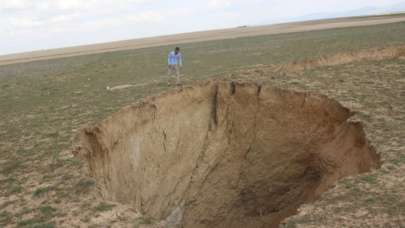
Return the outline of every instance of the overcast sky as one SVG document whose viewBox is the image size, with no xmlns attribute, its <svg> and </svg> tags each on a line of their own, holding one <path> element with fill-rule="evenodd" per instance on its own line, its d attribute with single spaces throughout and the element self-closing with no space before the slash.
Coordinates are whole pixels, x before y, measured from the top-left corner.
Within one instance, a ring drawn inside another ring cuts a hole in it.
<svg viewBox="0 0 405 228">
<path fill-rule="evenodd" d="M 266 0 L 129 0 L 0 0 L 0 55 L 4 54 L 28 51 L 102 42 L 192 31 L 231 27 L 242 25 L 268 24 L 303 19 L 310 19 L 318 17 L 331 17 L 343 15 L 377 13 L 405 10 L 405 0 Z"/>
</svg>

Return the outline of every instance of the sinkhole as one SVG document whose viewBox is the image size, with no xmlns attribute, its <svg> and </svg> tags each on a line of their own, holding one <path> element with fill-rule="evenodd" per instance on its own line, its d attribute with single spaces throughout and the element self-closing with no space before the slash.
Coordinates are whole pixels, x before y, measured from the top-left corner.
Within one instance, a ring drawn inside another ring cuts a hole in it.
<svg viewBox="0 0 405 228">
<path fill-rule="evenodd" d="M 365 172 L 380 166 L 379 156 L 367 141 L 361 123 L 348 120 L 354 114 L 335 101 L 322 95 L 278 89 L 266 84 L 262 85 L 245 82 L 219 81 L 206 81 L 144 99 L 133 105 L 127 106 L 95 126 L 87 127 L 80 132 L 74 153 L 87 161 L 90 175 L 95 178 L 105 199 L 131 205 L 146 216 L 153 218 L 168 227 L 277 227 L 283 219 L 295 214 L 300 205 L 315 200 L 341 178 Z"/>
</svg>

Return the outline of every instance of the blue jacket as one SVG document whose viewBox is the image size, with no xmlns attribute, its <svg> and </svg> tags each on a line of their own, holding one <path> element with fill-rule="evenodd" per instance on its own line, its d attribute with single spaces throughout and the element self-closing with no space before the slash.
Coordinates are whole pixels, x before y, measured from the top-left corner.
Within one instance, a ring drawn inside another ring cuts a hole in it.
<svg viewBox="0 0 405 228">
<path fill-rule="evenodd" d="M 183 64 L 183 58 L 181 53 L 175 54 L 175 51 L 171 51 L 168 56 L 168 65 L 177 65 L 182 66 Z"/>
</svg>

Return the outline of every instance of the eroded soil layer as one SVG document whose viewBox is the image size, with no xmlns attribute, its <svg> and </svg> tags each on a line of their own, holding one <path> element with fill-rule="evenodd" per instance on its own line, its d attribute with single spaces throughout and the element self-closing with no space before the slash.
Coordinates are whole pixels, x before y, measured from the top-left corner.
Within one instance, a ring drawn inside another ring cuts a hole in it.
<svg viewBox="0 0 405 228">
<path fill-rule="evenodd" d="M 180 89 L 146 99 L 134 105 L 126 107 L 94 127 L 85 128 L 80 134 L 79 148 L 74 152 L 88 161 L 91 175 L 95 177 L 101 187 L 102 195 L 108 199 L 132 205 L 147 216 L 153 217 L 169 227 L 275 227 L 285 218 L 295 213 L 300 204 L 314 200 L 335 183 L 339 178 L 368 171 L 379 166 L 379 157 L 367 141 L 361 124 L 348 121 L 352 113 L 337 102 L 320 95 L 282 90 L 263 85 L 222 81 L 210 81 L 201 84 Z"/>
</svg>

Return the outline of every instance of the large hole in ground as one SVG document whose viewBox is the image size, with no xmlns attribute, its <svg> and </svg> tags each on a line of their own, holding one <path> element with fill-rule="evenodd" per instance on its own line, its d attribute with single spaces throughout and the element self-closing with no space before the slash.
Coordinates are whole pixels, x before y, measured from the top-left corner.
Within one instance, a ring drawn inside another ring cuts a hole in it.
<svg viewBox="0 0 405 228">
<path fill-rule="evenodd" d="M 80 145 L 75 152 L 88 160 L 91 175 L 95 177 L 101 187 L 102 195 L 108 199 L 132 205 L 146 216 L 155 218 L 167 227 L 276 227 L 285 218 L 294 214 L 300 204 L 314 200 L 335 183 L 339 178 L 368 171 L 379 166 L 379 157 L 367 141 L 361 124 L 348 121 L 352 113 L 337 102 L 320 95 L 282 90 L 265 85 L 219 81 L 210 81 L 145 99 L 134 105 L 124 108 L 96 126 L 85 129 L 80 133 Z"/>
</svg>

